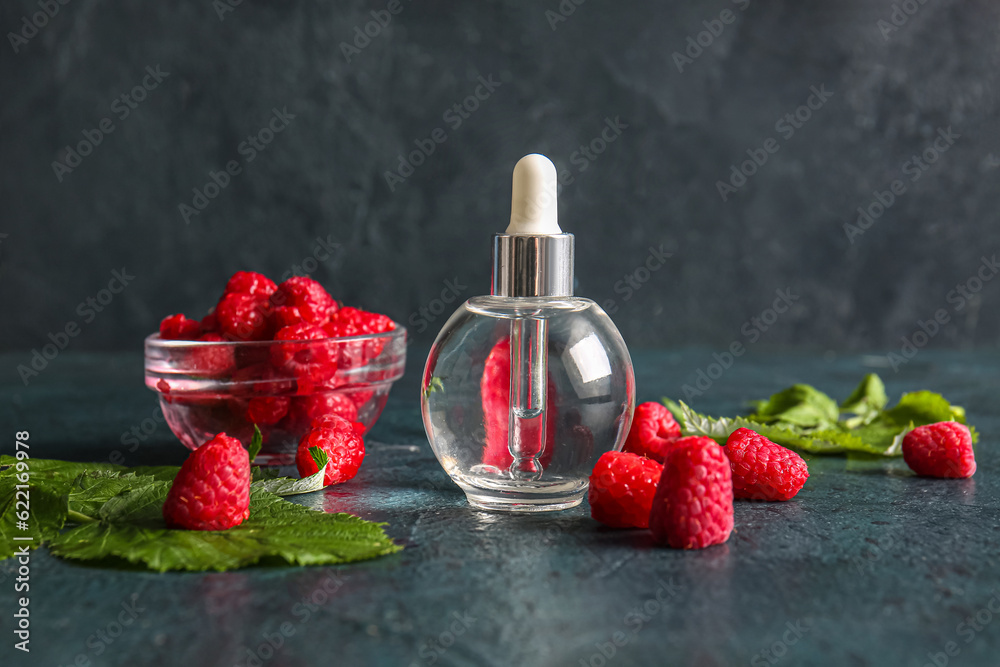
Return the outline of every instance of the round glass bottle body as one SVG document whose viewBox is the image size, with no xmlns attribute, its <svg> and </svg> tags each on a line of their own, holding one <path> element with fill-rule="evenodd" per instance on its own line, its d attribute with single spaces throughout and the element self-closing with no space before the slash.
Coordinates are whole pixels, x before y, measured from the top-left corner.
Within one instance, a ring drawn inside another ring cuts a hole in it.
<svg viewBox="0 0 1000 667">
<path fill-rule="evenodd" d="M 435 455 L 450 477 L 464 490 L 471 505 L 485 510 L 540 511 L 565 509 L 579 504 L 587 490 L 589 475 L 601 453 L 621 448 L 630 426 L 635 401 L 633 368 L 625 343 L 609 316 L 592 300 L 579 297 L 514 298 L 487 296 L 470 299 L 453 314 L 437 337 L 429 355 L 422 379 L 421 407 L 424 426 Z"/>
</svg>

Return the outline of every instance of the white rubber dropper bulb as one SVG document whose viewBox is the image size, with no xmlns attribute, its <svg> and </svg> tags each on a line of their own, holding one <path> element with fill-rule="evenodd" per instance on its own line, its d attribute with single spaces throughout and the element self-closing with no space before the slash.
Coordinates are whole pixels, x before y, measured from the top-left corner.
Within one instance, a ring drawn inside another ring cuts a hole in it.
<svg viewBox="0 0 1000 667">
<path fill-rule="evenodd" d="M 539 154 L 530 154 L 521 158 L 516 164 L 513 171 L 511 217 L 506 233 L 510 235 L 549 235 L 563 233 L 558 223 L 557 201 L 558 183 L 556 167 L 547 157 Z"/>
</svg>

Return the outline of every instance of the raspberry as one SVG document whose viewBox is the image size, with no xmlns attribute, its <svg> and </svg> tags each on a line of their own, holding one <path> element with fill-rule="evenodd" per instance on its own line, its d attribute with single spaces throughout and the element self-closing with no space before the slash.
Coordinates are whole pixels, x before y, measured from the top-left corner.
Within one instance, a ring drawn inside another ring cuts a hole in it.
<svg viewBox="0 0 1000 667">
<path fill-rule="evenodd" d="M 320 425 L 320 421 L 329 417 L 338 417 L 353 422 L 358 419 L 358 411 L 353 401 L 337 392 L 324 392 L 295 397 L 290 410 L 292 417 L 301 423 L 313 429 Z"/>
<path fill-rule="evenodd" d="M 187 458 L 173 482 L 163 508 L 163 516 L 168 526 L 193 530 L 224 530 L 242 523 L 249 515 L 250 467 L 248 454 L 239 441 L 220 432 L 213 439 L 194 450 Z"/>
<path fill-rule="evenodd" d="M 328 414 L 313 420 L 312 427 L 314 429 L 326 427 L 336 424 L 338 419 L 342 418 L 337 415 Z M 352 426 L 355 432 L 359 437 L 363 437 L 367 429 L 362 421 L 353 421 Z"/>
<path fill-rule="evenodd" d="M 495 344 L 486 360 L 481 383 L 481 396 L 483 411 L 483 419 L 486 435 L 486 443 L 483 455 L 483 464 L 507 470 L 513 461 L 508 445 L 510 402 L 510 380 L 511 366 L 509 338 L 503 338 Z M 555 403 L 555 386 L 550 377 L 547 390 L 545 433 L 543 448 L 539 458 L 543 468 L 549 465 L 554 451 L 556 410 Z"/>
<path fill-rule="evenodd" d="M 191 346 L 188 363 L 191 369 L 199 374 L 213 376 L 223 375 L 231 371 L 235 365 L 235 357 L 233 348 L 230 344 L 218 345 Z M 226 338 L 216 333 L 205 333 L 198 337 L 198 341 L 208 343 L 227 343 Z"/>
<path fill-rule="evenodd" d="M 211 312 L 201 319 L 200 323 L 202 330 L 207 333 L 214 333 L 218 331 L 218 322 L 213 308 Z"/>
<path fill-rule="evenodd" d="M 291 398 L 282 396 L 258 396 L 250 399 L 247 406 L 246 414 L 247 418 L 251 423 L 259 425 L 274 425 L 287 415 Z"/>
<path fill-rule="evenodd" d="M 747 428 L 739 428 L 730 435 L 724 448 L 731 464 L 733 489 L 736 498 L 773 501 L 786 501 L 795 496 L 809 477 L 807 463 L 796 453 Z"/>
<path fill-rule="evenodd" d="M 303 318 L 298 308 L 291 306 L 281 306 L 274 309 L 270 317 L 270 322 L 271 328 L 277 331 L 283 328 L 300 324 L 304 322 Z"/>
<path fill-rule="evenodd" d="M 655 539 L 672 547 L 685 549 L 702 548 L 727 541 L 734 525 L 732 475 L 729 462 L 722 448 L 712 439 L 705 437 L 692 437 L 671 451 L 667 456 L 651 510 L 649 522 Z"/>
<path fill-rule="evenodd" d="M 272 300 L 275 305 L 297 308 L 304 321 L 316 325 L 321 325 L 329 321 L 330 313 L 337 310 L 336 303 L 319 283 L 307 277 L 301 276 L 295 276 L 285 281 L 278 286 Z"/>
<path fill-rule="evenodd" d="M 672 414 L 664 405 L 653 402 L 645 402 L 636 407 L 629 433 L 623 447 L 623 451 L 645 456 L 658 462 L 663 463 L 668 452 L 672 447 L 674 443 L 681 435 L 681 429 L 675 420 Z"/>
<path fill-rule="evenodd" d="M 946 478 L 964 478 L 971 477 L 977 469 L 970 432 L 967 427 L 956 422 L 941 422 L 918 427 L 906 434 L 902 444 L 903 457 L 908 466 L 916 473 L 922 476 Z"/>
<path fill-rule="evenodd" d="M 274 366 L 298 378 L 311 379 L 320 374 L 328 375 L 335 371 L 337 366 L 337 352 L 335 343 L 326 341 L 327 336 L 322 328 L 305 323 L 282 328 L 274 336 L 274 341 L 289 341 L 284 343 L 273 345 L 271 349 L 271 361 Z"/>
<path fill-rule="evenodd" d="M 253 272 L 243 271 L 238 271 L 228 281 L 223 294 L 240 293 L 269 297 L 276 291 L 277 287 L 275 283 L 262 274 Z"/>
<path fill-rule="evenodd" d="M 232 340 L 252 341 L 269 340 L 271 332 L 265 314 L 269 312 L 270 306 L 267 297 L 251 295 L 246 293 L 230 293 L 223 296 L 216 307 L 215 314 L 220 332 Z"/>
<path fill-rule="evenodd" d="M 343 337 L 384 333 L 395 329 L 395 323 L 387 316 L 350 307 L 345 307 L 338 310 L 324 329 L 330 337 Z M 364 341 L 353 341 L 340 343 L 340 362 L 343 367 L 348 368 L 364 365 L 379 355 L 384 348 L 386 342 L 383 338 Z"/>
<path fill-rule="evenodd" d="M 340 483 L 350 480 L 355 476 L 363 460 L 365 452 L 363 439 L 358 435 L 352 422 L 332 415 L 323 427 L 311 430 L 300 441 L 296 456 L 296 464 L 301 477 L 306 477 L 317 472 L 318 468 L 308 451 L 310 447 L 319 447 L 326 452 L 330 460 L 324 476 L 325 485 Z"/>
<path fill-rule="evenodd" d="M 629 528 L 647 528 L 653 500 L 663 468 L 660 464 L 645 457 L 630 453 L 610 451 L 600 457 L 590 477 L 588 496 L 591 507 L 591 515 L 594 519 L 612 527 Z"/>
<path fill-rule="evenodd" d="M 200 321 L 188 319 L 184 314 L 176 314 L 167 317 L 162 320 L 160 324 L 160 338 L 166 340 L 195 340 L 202 332 Z"/>
</svg>

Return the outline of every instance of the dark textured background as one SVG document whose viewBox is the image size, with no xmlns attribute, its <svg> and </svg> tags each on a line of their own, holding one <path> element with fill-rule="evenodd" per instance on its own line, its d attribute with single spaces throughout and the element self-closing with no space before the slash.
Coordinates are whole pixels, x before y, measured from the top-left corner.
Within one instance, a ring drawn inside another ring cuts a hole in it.
<svg viewBox="0 0 1000 667">
<path fill-rule="evenodd" d="M 72 0 L 15 54 L 8 37 L 0 47 L 0 234 L 1 348 L 28 351 L 73 320 L 82 327 L 72 349 L 136 349 L 162 316 L 179 310 L 198 316 L 211 306 L 229 273 L 252 268 L 278 276 L 311 255 L 317 236 L 341 244 L 341 253 L 312 272 L 337 298 L 409 321 L 456 278 L 464 299 L 488 290 L 490 235 L 507 224 L 511 167 L 525 152 L 544 152 L 573 177 L 560 196 L 562 226 L 578 235 L 578 294 L 615 301 L 614 318 L 632 346 L 751 342 L 741 327 L 771 304 L 776 288 L 790 288 L 799 301 L 760 337 L 760 344 L 889 352 L 941 307 L 950 320 L 930 346 L 998 346 L 998 281 L 988 282 L 971 301 L 947 296 L 1000 247 L 997 97 L 1000 9 L 994 3 L 929 0 L 886 40 L 875 23 L 892 13 L 892 2 L 752 2 L 743 10 L 732 2 L 584 3 L 553 30 L 545 12 L 560 6 L 550 2 L 402 2 L 403 10 L 348 64 L 340 46 L 386 2 L 244 2 L 220 19 L 210 0 L 133 4 Z M 188 225 L 177 210 L 237 153 L 239 142 L 265 125 L 274 106 L 296 115 L 290 125 Z M 842 226 L 895 178 L 904 178 L 908 190 L 864 235 L 849 243 Z M 722 202 L 714 184 L 770 136 L 782 147 L 728 202 Z M 117 128 L 60 183 L 50 164 L 107 116 Z M 403 183 L 390 190 L 383 173 L 439 126 L 448 139 Z M 693 63 L 679 73 L 671 55 L 728 7 L 738 16 Z M 961 137 L 918 181 L 910 183 L 901 166 L 948 125 Z M 774 122 L 806 101 L 811 86 L 825 86 L 834 96 L 786 141 Z M 675 255 L 628 300 L 614 287 L 660 244 Z M 110 104 L 157 64 L 170 75 L 121 121 Z M 124 266 L 136 279 L 89 323 L 76 309 Z M 452 129 L 441 114 L 473 92 L 481 75 L 503 83 L 459 128 Z M 620 117 L 628 129 L 582 172 L 572 153 L 599 135 L 606 117 Z M 25 0 L 0 5 L 0 28 L 5 36 L 38 6 Z M 425 345 L 445 320 L 443 314 L 415 336 Z"/>
</svg>

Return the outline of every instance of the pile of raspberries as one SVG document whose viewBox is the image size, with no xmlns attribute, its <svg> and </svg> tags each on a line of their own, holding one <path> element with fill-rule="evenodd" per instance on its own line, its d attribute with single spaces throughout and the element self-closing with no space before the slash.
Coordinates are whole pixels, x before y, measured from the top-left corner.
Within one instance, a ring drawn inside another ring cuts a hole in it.
<svg viewBox="0 0 1000 667">
<path fill-rule="evenodd" d="M 160 339 L 213 343 L 234 342 L 261 342 L 257 345 L 238 346 L 228 345 L 191 346 L 185 349 L 183 363 L 190 373 L 208 378 L 230 380 L 240 387 L 251 387 L 239 403 L 247 420 L 265 428 L 284 420 L 306 425 L 329 414 L 337 414 L 352 422 L 357 421 L 359 408 L 371 398 L 371 392 L 358 391 L 341 394 L 330 391 L 338 386 L 337 371 L 364 365 L 379 355 L 385 344 L 384 338 L 356 341 L 336 341 L 337 338 L 389 332 L 397 326 L 388 316 L 338 304 L 318 282 L 303 276 L 292 277 L 278 285 L 260 273 L 241 271 L 231 276 L 216 306 L 199 321 L 178 313 L 162 319 L 159 331 Z M 170 392 L 167 384 L 160 391 Z"/>
<path fill-rule="evenodd" d="M 798 454 L 749 429 L 743 427 L 733 432 L 722 447 L 709 437 L 695 436 L 682 437 L 681 429 L 665 405 L 650 402 L 638 405 L 622 452 L 610 451 L 600 457 L 590 478 L 588 497 L 593 518 L 607 525 L 622 528 L 649 528 L 657 541 L 678 549 L 696 549 L 726 542 L 734 527 L 734 498 L 769 501 L 787 501 L 796 495 L 809 477 L 807 464 Z M 916 428 L 905 435 L 902 445 L 904 460 L 919 476 L 963 478 L 973 475 L 976 467 L 969 428 L 955 422 L 941 422 Z"/>
</svg>

